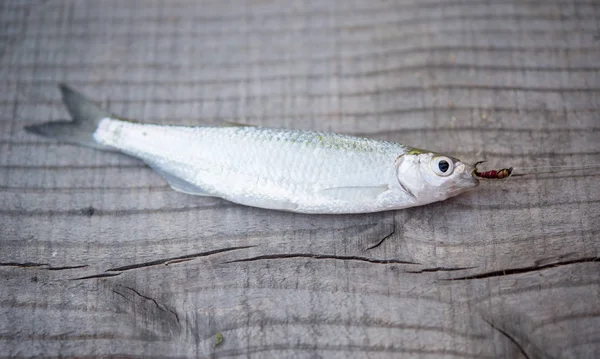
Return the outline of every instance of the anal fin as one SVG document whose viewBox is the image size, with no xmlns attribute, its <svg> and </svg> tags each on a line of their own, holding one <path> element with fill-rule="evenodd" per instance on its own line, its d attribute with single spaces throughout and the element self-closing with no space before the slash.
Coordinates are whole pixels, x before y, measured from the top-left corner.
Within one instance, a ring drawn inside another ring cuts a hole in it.
<svg viewBox="0 0 600 359">
<path fill-rule="evenodd" d="M 178 177 L 171 174 L 161 169 L 154 165 L 150 164 L 148 165 L 158 174 L 166 180 L 173 190 L 191 195 L 204 196 L 213 196 L 212 194 L 208 193 L 203 189 Z"/>
</svg>

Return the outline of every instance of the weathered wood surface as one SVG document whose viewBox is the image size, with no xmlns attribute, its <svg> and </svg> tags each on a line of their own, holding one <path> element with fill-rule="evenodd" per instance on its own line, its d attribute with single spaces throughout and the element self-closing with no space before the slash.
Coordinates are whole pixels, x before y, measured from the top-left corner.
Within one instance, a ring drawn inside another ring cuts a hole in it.
<svg viewBox="0 0 600 359">
<path fill-rule="evenodd" d="M 594 1 L 451 1 L 309 0 L 300 2 L 266 1 L 2 1 L 0 16 L 0 356 L 257 357 L 600 358 L 600 188 L 597 170 L 565 172 L 486 183 L 473 192 L 442 203 L 395 212 L 340 216 L 297 215 L 244 207 L 216 199 L 192 197 L 171 191 L 157 175 L 134 159 L 48 141 L 25 133 L 23 126 L 66 117 L 55 83 L 67 82 L 121 115 L 150 122 L 192 125 L 207 120 L 228 120 L 269 126 L 326 130 L 377 137 L 449 153 L 468 161 L 486 159 L 492 167 L 600 164 L 600 5 Z M 223 333 L 223 342 L 215 346 L 217 333 Z"/>
</svg>

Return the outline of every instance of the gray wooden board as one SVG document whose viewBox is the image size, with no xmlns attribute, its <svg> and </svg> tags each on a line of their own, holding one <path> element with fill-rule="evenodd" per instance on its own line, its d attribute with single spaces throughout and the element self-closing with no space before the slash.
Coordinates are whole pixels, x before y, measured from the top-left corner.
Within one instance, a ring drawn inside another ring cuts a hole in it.
<svg viewBox="0 0 600 359">
<path fill-rule="evenodd" d="M 0 357 L 251 357 L 600 358 L 600 170 L 591 168 L 484 183 L 475 191 L 441 203 L 394 212 L 341 216 L 298 215 L 244 207 L 218 199 L 187 196 L 170 190 L 162 179 L 135 159 L 54 142 L 25 133 L 23 126 L 68 117 L 55 84 L 65 81 L 118 114 L 148 122 L 191 125 L 224 120 L 267 126 L 334 131 L 391 140 L 451 154 L 470 162 L 486 159 L 490 167 L 575 166 L 600 164 L 600 3 L 593 1 L 567 1 L 383 0 L 227 1 L 157 0 L 61 1 L 12 0 L 0 3 Z"/>
</svg>

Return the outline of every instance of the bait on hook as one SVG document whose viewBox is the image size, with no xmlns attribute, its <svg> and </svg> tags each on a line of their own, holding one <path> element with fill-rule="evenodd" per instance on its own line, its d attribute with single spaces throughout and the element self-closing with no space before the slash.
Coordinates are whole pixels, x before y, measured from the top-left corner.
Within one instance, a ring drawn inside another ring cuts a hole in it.
<svg viewBox="0 0 600 359">
<path fill-rule="evenodd" d="M 483 172 L 479 172 L 476 167 L 480 164 L 486 162 L 484 161 L 479 161 L 474 164 L 475 169 L 472 172 L 476 177 L 492 179 L 500 179 L 507 178 L 512 175 L 513 168 L 511 167 L 498 170 L 494 170 Z"/>
<path fill-rule="evenodd" d="M 528 166 L 521 171 L 521 167 L 517 167 L 515 173 L 515 168 L 511 167 L 498 170 L 493 170 L 484 172 L 480 172 L 477 170 L 477 166 L 486 161 L 479 161 L 474 164 L 475 169 L 472 171 L 472 175 L 479 178 L 498 179 L 507 179 L 510 177 L 514 177 L 531 176 L 547 174 L 554 174 L 567 171 L 569 172 L 583 170 L 588 171 L 594 169 L 600 169 L 600 164 L 583 165 L 577 166 L 569 165 L 547 166 L 540 166 L 534 167 Z"/>
</svg>

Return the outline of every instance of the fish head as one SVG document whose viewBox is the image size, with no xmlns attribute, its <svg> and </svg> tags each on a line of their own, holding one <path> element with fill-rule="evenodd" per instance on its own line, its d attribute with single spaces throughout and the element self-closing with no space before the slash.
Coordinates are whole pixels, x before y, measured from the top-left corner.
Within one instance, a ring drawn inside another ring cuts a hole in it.
<svg viewBox="0 0 600 359">
<path fill-rule="evenodd" d="M 477 186 L 479 182 L 472 174 L 474 167 L 463 162 L 455 158 L 437 153 L 413 149 L 398 157 L 397 164 L 396 177 L 401 188 L 412 195 L 421 204 L 430 203 L 443 200 L 459 194 Z"/>
</svg>

